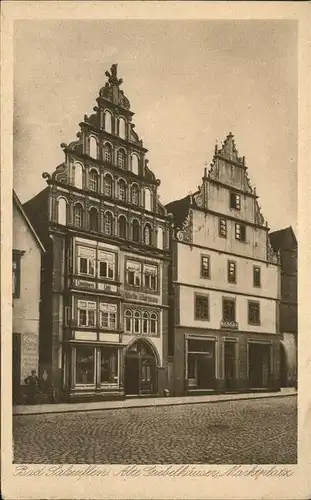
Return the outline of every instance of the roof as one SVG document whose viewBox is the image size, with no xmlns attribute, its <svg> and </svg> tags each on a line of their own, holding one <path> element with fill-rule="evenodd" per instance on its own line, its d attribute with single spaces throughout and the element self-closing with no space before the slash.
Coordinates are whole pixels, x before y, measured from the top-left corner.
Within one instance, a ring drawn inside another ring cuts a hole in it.
<svg viewBox="0 0 311 500">
<path fill-rule="evenodd" d="M 44 252 L 46 251 L 44 247 L 35 230 L 29 220 L 17 195 L 13 189 L 13 201 L 16 205 L 25 221 L 30 230 L 34 237 L 41 251 Z"/>
<path fill-rule="evenodd" d="M 290 238 L 294 244 L 294 246 L 297 246 L 297 240 L 293 230 L 291 226 L 270 233 L 269 234 L 270 241 L 274 251 L 278 251 L 280 249 L 285 247 L 287 238 Z"/>
<path fill-rule="evenodd" d="M 173 214 L 176 225 L 178 227 L 183 223 L 188 214 L 190 205 L 190 195 L 187 195 L 187 196 L 183 198 L 169 203 L 165 205 L 168 214 L 171 213 Z"/>
</svg>

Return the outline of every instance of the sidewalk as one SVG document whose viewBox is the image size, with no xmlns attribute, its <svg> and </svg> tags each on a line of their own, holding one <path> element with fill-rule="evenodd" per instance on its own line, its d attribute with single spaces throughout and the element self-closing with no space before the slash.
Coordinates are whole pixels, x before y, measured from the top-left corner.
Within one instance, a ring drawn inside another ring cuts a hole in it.
<svg viewBox="0 0 311 500">
<path fill-rule="evenodd" d="M 13 415 L 28 415 L 43 414 L 77 412 L 93 411 L 113 409 L 136 408 L 158 406 L 169 406 L 190 404 L 207 403 L 226 401 L 244 400 L 297 395 L 297 391 L 293 388 L 285 388 L 278 392 L 269 392 L 229 394 L 208 395 L 200 396 L 172 397 L 144 398 L 127 399 L 122 401 L 85 402 L 83 403 L 68 403 L 26 406 L 13 406 Z"/>
</svg>

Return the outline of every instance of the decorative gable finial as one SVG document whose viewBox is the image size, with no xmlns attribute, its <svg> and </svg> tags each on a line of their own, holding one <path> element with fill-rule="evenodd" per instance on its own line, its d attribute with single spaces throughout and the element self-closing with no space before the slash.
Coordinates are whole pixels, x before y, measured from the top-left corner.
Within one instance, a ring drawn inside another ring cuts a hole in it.
<svg viewBox="0 0 311 500">
<path fill-rule="evenodd" d="M 121 77 L 120 80 L 117 76 L 117 64 L 113 64 L 111 67 L 111 73 L 108 72 L 110 71 L 106 71 L 105 74 L 108 78 L 108 81 L 110 84 L 119 86 L 123 83 L 123 79 Z"/>
</svg>

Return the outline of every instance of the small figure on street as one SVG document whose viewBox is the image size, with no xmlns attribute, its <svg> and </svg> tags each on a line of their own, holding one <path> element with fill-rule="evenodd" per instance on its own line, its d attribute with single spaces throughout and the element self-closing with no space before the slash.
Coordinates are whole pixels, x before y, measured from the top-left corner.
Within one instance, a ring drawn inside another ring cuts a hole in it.
<svg viewBox="0 0 311 500">
<path fill-rule="evenodd" d="M 28 376 L 24 381 L 28 388 L 29 403 L 34 404 L 38 390 L 39 382 L 39 378 L 36 373 L 36 370 L 31 370 L 31 375 Z"/>
</svg>

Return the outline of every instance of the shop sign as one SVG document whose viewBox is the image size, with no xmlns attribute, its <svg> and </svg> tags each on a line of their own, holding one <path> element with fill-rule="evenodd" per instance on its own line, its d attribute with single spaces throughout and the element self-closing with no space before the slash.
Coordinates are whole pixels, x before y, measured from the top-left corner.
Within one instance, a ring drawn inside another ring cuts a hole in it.
<svg viewBox="0 0 311 500">
<path fill-rule="evenodd" d="M 107 292 L 117 292 L 117 287 L 116 285 L 112 285 L 100 283 L 98 285 L 98 289 Z"/>
<path fill-rule="evenodd" d="M 87 288 L 94 289 L 95 287 L 95 283 L 93 282 L 84 280 L 76 279 L 75 282 L 75 286 L 81 287 L 83 288 Z"/>
<path fill-rule="evenodd" d="M 121 293 L 122 296 L 128 299 L 130 299 L 147 302 L 154 303 L 158 303 L 158 298 L 143 293 L 139 293 L 122 290 Z"/>
</svg>

